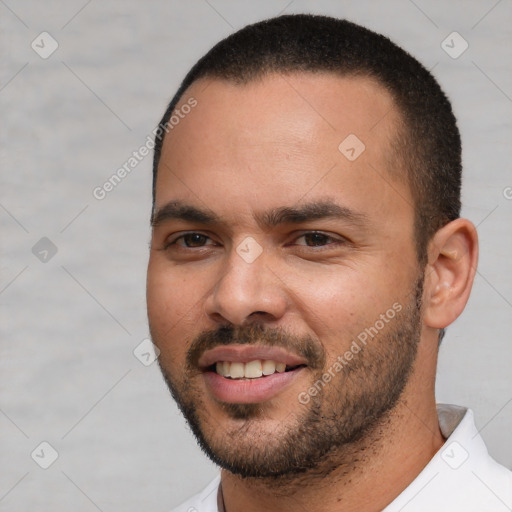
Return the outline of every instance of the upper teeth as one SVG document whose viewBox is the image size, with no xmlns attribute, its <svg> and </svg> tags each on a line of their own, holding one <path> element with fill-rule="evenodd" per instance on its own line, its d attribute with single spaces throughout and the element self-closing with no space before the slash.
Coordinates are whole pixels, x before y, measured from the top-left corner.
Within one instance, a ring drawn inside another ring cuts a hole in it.
<svg viewBox="0 0 512 512">
<path fill-rule="evenodd" d="M 255 360 L 246 363 L 236 362 L 220 361 L 216 363 L 216 372 L 223 377 L 230 377 L 234 379 L 245 378 L 258 378 L 264 375 L 270 375 L 275 373 L 276 371 L 280 373 L 284 372 L 286 368 L 286 363 L 277 363 L 272 360 Z"/>
</svg>

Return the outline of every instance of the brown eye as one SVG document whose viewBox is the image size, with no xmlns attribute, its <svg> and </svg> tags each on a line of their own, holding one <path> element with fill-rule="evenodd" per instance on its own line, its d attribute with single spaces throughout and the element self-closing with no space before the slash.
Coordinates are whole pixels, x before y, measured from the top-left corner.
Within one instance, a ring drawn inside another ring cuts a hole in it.
<svg viewBox="0 0 512 512">
<path fill-rule="evenodd" d="M 331 239 L 333 238 L 321 233 L 309 233 L 304 235 L 303 235 L 306 242 L 306 245 L 313 246 L 320 246 L 328 244 Z"/>
<path fill-rule="evenodd" d="M 204 235 L 197 233 L 192 233 L 190 234 L 184 235 L 181 237 L 187 247 L 199 247 L 203 246 L 206 242 L 208 238 L 206 235 Z"/>
<path fill-rule="evenodd" d="M 309 232 L 304 234 L 297 238 L 297 240 L 303 239 L 305 243 L 298 243 L 297 245 L 305 246 L 310 247 L 319 247 L 341 243 L 342 241 L 324 233 L 318 232 Z"/>
<path fill-rule="evenodd" d="M 208 245 L 212 245 L 212 243 L 206 243 L 211 240 L 209 236 L 200 233 L 191 232 L 193 233 L 187 233 L 180 236 L 169 242 L 165 247 L 166 249 L 175 246 L 186 249 L 189 248 L 200 248 L 204 247 Z"/>
</svg>

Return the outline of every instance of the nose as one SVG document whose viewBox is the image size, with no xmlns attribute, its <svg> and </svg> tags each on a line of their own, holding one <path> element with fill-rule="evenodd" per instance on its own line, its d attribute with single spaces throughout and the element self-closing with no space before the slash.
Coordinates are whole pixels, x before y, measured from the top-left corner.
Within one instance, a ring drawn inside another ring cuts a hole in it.
<svg viewBox="0 0 512 512">
<path fill-rule="evenodd" d="M 286 286 L 264 251 L 255 261 L 247 262 L 234 250 L 233 250 L 221 271 L 219 278 L 205 300 L 205 312 L 209 318 L 220 324 L 242 325 L 249 322 L 255 317 L 263 321 L 274 322 L 283 316 L 287 308 Z"/>
</svg>

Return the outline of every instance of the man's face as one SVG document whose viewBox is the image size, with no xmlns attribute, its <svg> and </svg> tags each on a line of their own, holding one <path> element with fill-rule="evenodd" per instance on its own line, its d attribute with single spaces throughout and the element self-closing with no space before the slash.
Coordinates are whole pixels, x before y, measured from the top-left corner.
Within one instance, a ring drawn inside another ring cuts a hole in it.
<svg viewBox="0 0 512 512">
<path fill-rule="evenodd" d="M 373 428 L 396 403 L 411 372 L 421 331 L 420 303 L 422 286 L 413 240 L 413 204 L 407 185 L 390 174 L 390 147 L 398 118 L 390 96 L 379 86 L 365 78 L 343 78 L 325 74 L 272 75 L 242 86 L 214 79 L 196 82 L 184 95 L 181 105 L 193 96 L 198 104 L 166 135 L 157 177 L 155 219 L 148 273 L 148 312 L 152 339 L 161 351 L 159 363 L 171 390 L 203 448 L 221 466 L 244 476 L 268 476 L 297 473 L 316 466 L 333 450 L 345 448 Z"/>
</svg>

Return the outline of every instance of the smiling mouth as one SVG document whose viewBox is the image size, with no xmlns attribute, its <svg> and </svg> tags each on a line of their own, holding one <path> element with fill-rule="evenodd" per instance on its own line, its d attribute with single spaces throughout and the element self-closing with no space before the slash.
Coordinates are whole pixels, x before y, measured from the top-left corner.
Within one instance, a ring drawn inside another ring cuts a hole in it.
<svg viewBox="0 0 512 512">
<path fill-rule="evenodd" d="M 306 366 L 305 364 L 301 364 L 293 366 L 281 362 L 277 362 L 273 360 L 253 360 L 245 363 L 243 362 L 217 361 L 205 370 L 214 372 L 227 379 L 234 380 L 251 380 L 263 378 L 270 376 L 276 373 L 283 373 L 292 371 Z"/>
</svg>

